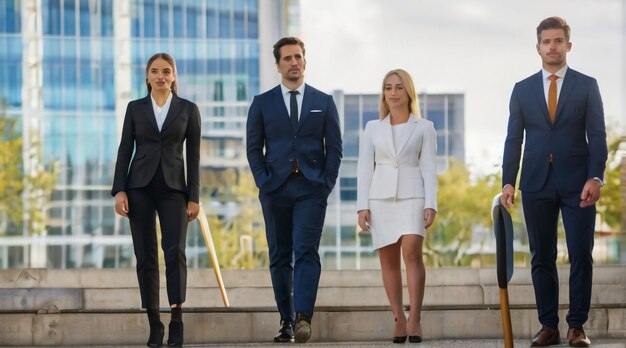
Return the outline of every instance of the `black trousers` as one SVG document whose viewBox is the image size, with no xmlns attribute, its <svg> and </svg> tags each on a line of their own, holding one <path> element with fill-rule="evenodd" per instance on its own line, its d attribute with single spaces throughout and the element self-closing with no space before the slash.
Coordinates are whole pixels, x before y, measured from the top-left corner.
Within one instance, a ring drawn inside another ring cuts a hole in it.
<svg viewBox="0 0 626 348">
<path fill-rule="evenodd" d="M 166 279 L 169 304 L 182 304 L 185 300 L 186 294 L 187 272 L 185 249 L 188 222 L 187 217 L 187 195 L 183 192 L 167 187 L 160 163 L 155 175 L 149 185 L 143 188 L 129 190 L 127 194 L 129 203 L 129 219 L 135 255 L 137 260 L 137 273 L 143 308 L 155 309 L 159 308 L 159 290 L 160 286 L 159 277 L 156 225 L 156 215 L 158 212 L 162 236 L 161 245 L 164 253 L 166 268 Z"/>
</svg>

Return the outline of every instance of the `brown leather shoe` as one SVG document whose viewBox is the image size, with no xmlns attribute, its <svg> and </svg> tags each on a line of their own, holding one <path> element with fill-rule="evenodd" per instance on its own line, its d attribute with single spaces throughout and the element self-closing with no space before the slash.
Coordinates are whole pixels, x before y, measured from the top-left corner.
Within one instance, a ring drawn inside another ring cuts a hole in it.
<svg viewBox="0 0 626 348">
<path fill-rule="evenodd" d="M 558 329 L 551 328 L 547 326 L 543 326 L 532 339 L 531 343 L 531 347 L 538 347 L 554 345 L 560 344 L 560 338 Z"/>
<path fill-rule="evenodd" d="M 567 337 L 569 341 L 569 345 L 573 347 L 589 347 L 591 343 L 589 339 L 582 328 L 570 328 L 567 333 Z"/>
<path fill-rule="evenodd" d="M 311 336 L 311 319 L 307 316 L 298 313 L 294 333 L 295 343 L 306 343 Z"/>
</svg>

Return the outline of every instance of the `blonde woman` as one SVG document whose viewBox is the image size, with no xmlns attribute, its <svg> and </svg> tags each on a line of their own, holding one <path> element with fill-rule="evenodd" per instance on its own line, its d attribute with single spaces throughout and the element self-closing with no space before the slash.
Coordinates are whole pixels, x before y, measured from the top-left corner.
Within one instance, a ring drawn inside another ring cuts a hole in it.
<svg viewBox="0 0 626 348">
<path fill-rule="evenodd" d="M 421 343 L 420 313 L 424 295 L 425 269 L 422 258 L 422 248 L 426 230 L 434 221 L 437 209 L 436 148 L 436 134 L 432 122 L 422 119 L 418 106 L 418 100 L 412 79 L 406 71 L 398 69 L 387 72 L 383 80 L 380 107 L 380 119 L 368 122 L 360 139 L 358 167 L 357 202 L 359 228 L 371 231 L 374 247 L 378 250 L 383 282 L 395 320 L 393 343 L 404 343 L 408 335 L 410 343 Z M 401 264 L 401 254 L 405 264 L 410 308 L 408 319 L 405 315 L 403 308 Z"/>
</svg>

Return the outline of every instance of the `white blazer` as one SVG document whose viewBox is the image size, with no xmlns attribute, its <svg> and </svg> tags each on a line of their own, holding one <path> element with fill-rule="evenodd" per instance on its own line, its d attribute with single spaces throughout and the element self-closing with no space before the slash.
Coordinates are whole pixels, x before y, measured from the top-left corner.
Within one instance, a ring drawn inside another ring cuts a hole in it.
<svg viewBox="0 0 626 348">
<path fill-rule="evenodd" d="M 419 119 L 411 113 L 406 126 L 412 128 L 405 132 L 405 138 L 398 140 L 399 150 L 396 154 L 389 115 L 381 120 L 375 120 L 368 122 L 360 139 L 357 178 L 357 210 L 369 209 L 369 199 L 410 198 L 424 198 L 426 208 L 437 210 L 436 142 L 436 133 L 432 122 L 424 119 Z"/>
</svg>

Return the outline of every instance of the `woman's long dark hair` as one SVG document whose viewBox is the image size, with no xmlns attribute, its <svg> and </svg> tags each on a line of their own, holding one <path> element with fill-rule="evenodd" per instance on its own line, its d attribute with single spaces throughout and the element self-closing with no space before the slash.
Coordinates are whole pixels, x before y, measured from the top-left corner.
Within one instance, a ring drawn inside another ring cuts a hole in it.
<svg viewBox="0 0 626 348">
<path fill-rule="evenodd" d="M 147 76 L 151 65 L 155 60 L 160 58 L 166 61 L 172 68 L 174 73 L 176 73 L 176 65 L 173 57 L 166 53 L 155 53 L 148 61 L 146 67 L 146 83 L 149 95 L 151 92 L 152 88 L 148 81 Z M 171 90 L 177 97 L 177 85 L 176 80 L 172 82 Z"/>
</svg>

